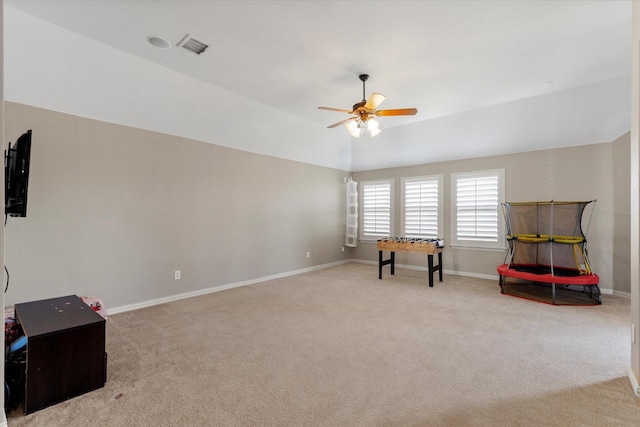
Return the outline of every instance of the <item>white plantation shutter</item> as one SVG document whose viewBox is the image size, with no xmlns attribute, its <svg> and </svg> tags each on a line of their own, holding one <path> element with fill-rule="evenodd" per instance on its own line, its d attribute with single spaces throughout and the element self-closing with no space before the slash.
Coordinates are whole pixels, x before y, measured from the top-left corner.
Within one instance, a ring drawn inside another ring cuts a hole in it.
<svg viewBox="0 0 640 427">
<path fill-rule="evenodd" d="M 392 207 L 392 180 L 384 180 L 386 181 L 362 182 L 362 198 L 363 222 L 361 238 L 365 240 L 375 240 L 382 237 L 390 237 L 392 234 L 392 217 L 391 213 Z"/>
<path fill-rule="evenodd" d="M 453 196 L 453 217 L 454 228 L 453 232 L 454 244 L 471 246 L 494 247 L 498 248 L 503 246 L 502 223 L 500 205 L 502 200 L 504 170 L 489 171 L 459 174 L 452 174 Z"/>
<path fill-rule="evenodd" d="M 440 200 L 440 196 L 441 176 L 409 178 L 404 179 L 404 201 L 403 205 L 404 209 L 404 237 L 421 238 L 435 238 L 442 237 L 440 230 L 441 205 Z"/>
</svg>

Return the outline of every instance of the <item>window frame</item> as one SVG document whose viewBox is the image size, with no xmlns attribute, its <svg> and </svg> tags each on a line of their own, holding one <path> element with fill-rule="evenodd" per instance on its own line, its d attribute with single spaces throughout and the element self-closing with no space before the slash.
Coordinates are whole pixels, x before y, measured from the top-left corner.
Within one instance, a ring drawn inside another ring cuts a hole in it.
<svg viewBox="0 0 640 427">
<path fill-rule="evenodd" d="M 407 237 L 423 238 L 442 239 L 443 237 L 443 183 L 444 178 L 442 174 L 436 174 L 434 175 L 428 175 L 402 178 L 401 206 L 402 218 L 402 236 Z M 407 208 L 406 204 L 407 200 L 407 183 L 414 182 L 426 182 L 429 181 L 436 181 L 437 185 L 437 190 L 436 225 L 437 235 L 431 235 L 423 233 L 413 233 L 409 235 L 407 232 Z"/>
<path fill-rule="evenodd" d="M 382 238 L 394 236 L 394 179 L 381 179 L 377 180 L 361 181 L 361 190 L 359 196 L 360 201 L 359 205 L 360 215 L 359 220 L 360 224 L 359 237 L 360 241 L 369 242 L 374 242 Z M 389 233 L 387 234 L 382 233 L 368 234 L 365 230 L 365 222 L 366 218 L 365 211 L 367 207 L 365 204 L 365 196 L 367 186 L 379 185 L 383 184 L 388 185 L 389 187 Z"/>
<path fill-rule="evenodd" d="M 462 248 L 505 250 L 505 226 L 501 204 L 505 202 L 505 168 L 488 170 L 451 173 L 451 246 Z M 497 178 L 497 196 L 496 207 L 497 235 L 495 241 L 490 240 L 458 238 L 458 182 L 461 178 L 468 179 L 480 179 L 488 177 Z"/>
</svg>

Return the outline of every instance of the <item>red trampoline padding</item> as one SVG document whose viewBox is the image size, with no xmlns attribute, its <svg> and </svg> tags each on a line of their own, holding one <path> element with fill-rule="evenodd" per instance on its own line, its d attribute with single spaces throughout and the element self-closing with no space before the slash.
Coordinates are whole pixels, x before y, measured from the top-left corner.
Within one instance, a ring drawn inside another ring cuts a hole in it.
<svg viewBox="0 0 640 427">
<path fill-rule="evenodd" d="M 542 274 L 538 274 L 527 271 L 520 271 L 512 267 L 518 267 L 512 265 L 510 269 L 508 264 L 503 264 L 497 267 L 497 270 L 500 276 L 510 277 L 529 281 L 560 284 L 571 285 L 583 285 L 581 286 L 595 285 L 599 284 L 599 276 L 593 273 L 580 275 L 577 270 L 570 270 L 575 272 L 577 275 L 562 275 Z M 528 269 L 533 269 L 538 266 L 532 265 L 522 266 Z M 539 266 L 543 268 L 548 268 L 548 266 Z M 560 270 L 567 271 L 567 269 L 557 269 Z"/>
</svg>

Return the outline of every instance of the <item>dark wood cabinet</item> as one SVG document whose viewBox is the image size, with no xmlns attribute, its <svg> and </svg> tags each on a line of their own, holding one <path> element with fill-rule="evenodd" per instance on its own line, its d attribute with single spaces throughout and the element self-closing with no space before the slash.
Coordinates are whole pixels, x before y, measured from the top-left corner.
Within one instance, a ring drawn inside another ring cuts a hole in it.
<svg viewBox="0 0 640 427">
<path fill-rule="evenodd" d="M 16 322 L 20 323 L 27 339 L 26 370 L 24 412 L 27 414 L 104 386 L 106 380 L 105 319 L 75 295 L 18 304 L 15 305 Z"/>
</svg>

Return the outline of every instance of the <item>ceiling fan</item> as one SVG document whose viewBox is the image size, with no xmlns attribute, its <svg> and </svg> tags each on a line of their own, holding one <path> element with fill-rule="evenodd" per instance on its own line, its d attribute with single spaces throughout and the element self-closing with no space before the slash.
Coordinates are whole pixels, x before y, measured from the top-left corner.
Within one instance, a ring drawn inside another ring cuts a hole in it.
<svg viewBox="0 0 640 427">
<path fill-rule="evenodd" d="M 414 115 L 418 112 L 416 108 L 377 110 L 377 108 L 385 99 L 384 95 L 377 93 L 372 93 L 368 100 L 365 97 L 365 82 L 369 79 L 369 74 L 361 74 L 359 77 L 363 84 L 363 100 L 353 105 L 352 110 L 341 109 L 326 107 L 318 107 L 319 109 L 331 111 L 341 112 L 349 114 L 354 114 L 354 116 L 331 125 L 327 128 L 334 128 L 346 123 L 347 129 L 352 136 L 357 137 L 364 135 L 369 134 L 373 137 L 380 132 L 380 123 L 374 118 L 377 116 L 393 116 Z"/>
</svg>

